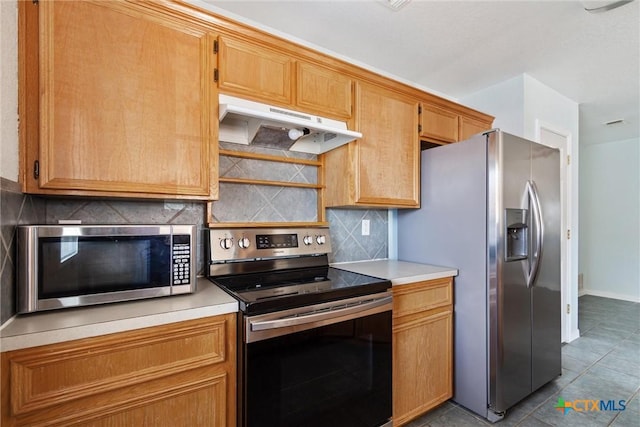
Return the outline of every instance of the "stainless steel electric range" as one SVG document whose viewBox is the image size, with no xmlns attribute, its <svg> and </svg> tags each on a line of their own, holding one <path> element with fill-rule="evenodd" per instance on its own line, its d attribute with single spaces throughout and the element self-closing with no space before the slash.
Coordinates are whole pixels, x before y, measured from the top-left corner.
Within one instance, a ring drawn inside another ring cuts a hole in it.
<svg viewBox="0 0 640 427">
<path fill-rule="evenodd" d="M 240 307 L 238 326 L 238 400 L 239 406 L 238 425 L 248 427 L 300 426 L 373 427 L 391 424 L 392 401 L 391 394 L 391 298 L 390 281 L 329 267 L 328 255 L 331 251 L 329 228 L 234 228 L 209 230 L 209 265 L 207 271 L 209 279 L 238 300 Z"/>
</svg>

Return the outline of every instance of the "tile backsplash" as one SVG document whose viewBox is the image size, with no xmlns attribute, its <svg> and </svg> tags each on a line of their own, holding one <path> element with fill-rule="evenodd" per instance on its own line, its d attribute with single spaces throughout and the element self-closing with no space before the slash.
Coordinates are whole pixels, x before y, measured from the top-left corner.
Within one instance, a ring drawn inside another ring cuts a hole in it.
<svg viewBox="0 0 640 427">
<path fill-rule="evenodd" d="M 317 210 L 316 191 L 312 189 L 255 185 L 220 183 L 220 200 L 213 202 L 213 222 L 317 222 Z"/>
<path fill-rule="evenodd" d="M 15 231 L 17 225 L 44 223 L 44 200 L 38 197 L 22 194 L 18 183 L 0 177 L 0 278 L 0 325 L 15 314 L 16 284 L 16 261 L 15 257 L 16 251 Z"/>
<path fill-rule="evenodd" d="M 388 258 L 388 210 L 327 209 L 327 217 L 330 224 L 330 231 L 332 242 L 332 253 L 330 257 L 330 262 L 342 262 Z M 369 236 L 362 236 L 362 220 L 370 220 Z"/>
<path fill-rule="evenodd" d="M 121 199 L 46 197 L 21 194 L 18 183 L 0 177 L 0 221 L 2 241 L 0 247 L 1 276 L 0 301 L 0 325 L 15 314 L 15 227 L 19 224 L 54 224 L 61 220 L 81 220 L 83 224 L 195 224 L 199 226 L 198 240 L 198 255 L 199 275 L 204 273 L 206 204 L 202 202 L 125 200 Z M 213 202 L 213 222 L 317 222 L 317 201 L 315 189 L 227 183 L 220 183 L 220 200 Z M 327 209 L 327 219 L 330 224 L 333 252 L 330 256 L 330 262 L 339 262 L 386 258 L 388 253 L 388 223 L 387 210 L 340 209 Z M 317 168 L 313 166 L 251 160 L 221 156 L 220 169 L 221 176 L 232 177 L 248 177 L 266 180 L 311 183 L 317 183 Z M 255 147 L 229 146 L 221 144 L 221 148 L 239 149 L 310 159 L 316 159 L 312 155 L 278 151 Z M 363 219 L 370 220 L 370 235 L 361 236 L 361 224 Z"/>
<path fill-rule="evenodd" d="M 220 197 L 218 201 L 213 202 L 213 222 L 317 222 L 317 190 L 313 188 L 227 183 L 220 183 Z M 240 158 L 220 155 L 219 174 L 221 178 L 247 178 L 259 180 L 309 184 L 317 184 L 317 167 L 309 165 Z M 315 155 L 270 149 L 262 147 L 226 143 L 222 142 L 219 148 L 253 153 L 308 160 L 317 160 Z"/>
</svg>

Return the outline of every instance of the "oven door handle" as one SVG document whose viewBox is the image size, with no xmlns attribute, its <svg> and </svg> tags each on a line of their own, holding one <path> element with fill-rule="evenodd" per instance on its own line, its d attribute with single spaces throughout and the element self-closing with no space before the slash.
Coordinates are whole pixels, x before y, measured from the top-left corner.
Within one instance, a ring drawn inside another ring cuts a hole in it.
<svg viewBox="0 0 640 427">
<path fill-rule="evenodd" d="M 289 316 L 278 319 L 259 321 L 249 321 L 251 331 L 260 331 L 304 325 L 311 323 L 321 322 L 330 319 L 340 319 L 340 321 L 347 321 L 358 317 L 361 312 L 369 310 L 386 305 L 391 309 L 392 296 L 387 296 L 380 298 L 358 303 L 353 303 L 353 305 L 338 304 L 321 310 L 304 313 L 294 316 Z"/>
</svg>

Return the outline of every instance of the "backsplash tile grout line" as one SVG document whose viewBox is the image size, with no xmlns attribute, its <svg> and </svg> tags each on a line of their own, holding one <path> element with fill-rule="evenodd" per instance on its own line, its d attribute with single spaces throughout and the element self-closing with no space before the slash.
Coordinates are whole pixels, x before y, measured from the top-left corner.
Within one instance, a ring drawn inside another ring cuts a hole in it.
<svg viewBox="0 0 640 427">
<path fill-rule="evenodd" d="M 205 202 L 171 201 L 184 204 L 177 212 L 166 207 L 164 201 L 92 198 L 75 197 L 71 198 L 26 195 L 19 192 L 19 185 L 3 179 L 0 193 L 11 193 L 10 202 L 15 205 L 2 207 L 2 235 L 3 255 L 0 261 L 2 278 L 1 289 L 3 298 L 0 302 L 0 325 L 15 314 L 13 299 L 15 291 L 15 266 L 13 262 L 15 246 L 14 237 L 16 224 L 55 224 L 60 219 L 79 219 L 85 224 L 113 224 L 150 223 L 156 224 L 183 223 L 194 223 L 199 227 L 198 268 L 200 275 L 204 270 L 205 239 L 202 230 L 207 224 Z M 223 211 L 214 210 L 214 221 L 251 222 L 244 219 L 247 215 L 259 222 L 316 222 L 317 206 L 315 194 L 311 202 L 310 189 L 296 189 L 288 194 L 285 188 L 256 190 L 254 185 L 244 187 L 254 187 L 253 190 L 222 192 L 220 200 L 215 203 L 223 203 Z M 383 254 L 388 250 L 387 215 L 379 214 L 384 210 L 340 209 L 327 209 L 327 216 L 334 245 L 334 253 L 330 254 L 330 262 L 342 262 L 384 258 Z M 372 234 L 364 239 L 355 232 L 363 218 L 370 218 Z M 10 212 L 18 212 L 19 217 L 11 219 L 5 217 Z M 7 226 L 11 231 L 11 240 L 7 242 Z M 357 248 L 352 252 L 348 248 Z M 375 230 L 383 230 L 378 234 Z M 257 206 L 250 203 L 257 202 Z"/>
</svg>

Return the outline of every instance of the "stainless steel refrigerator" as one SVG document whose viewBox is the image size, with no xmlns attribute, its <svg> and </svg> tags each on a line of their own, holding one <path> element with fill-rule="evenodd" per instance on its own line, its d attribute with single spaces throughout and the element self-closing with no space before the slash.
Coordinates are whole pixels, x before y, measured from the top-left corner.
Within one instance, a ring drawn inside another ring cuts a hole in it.
<svg viewBox="0 0 640 427">
<path fill-rule="evenodd" d="M 402 260 L 455 267 L 460 271 L 454 282 L 454 401 L 491 421 L 499 421 L 504 415 L 505 411 L 540 387 L 561 374 L 561 331 L 560 248 L 561 230 L 560 156 L 557 150 L 493 129 L 464 141 L 423 151 L 421 167 L 421 209 L 398 211 L 398 258 Z"/>
</svg>

